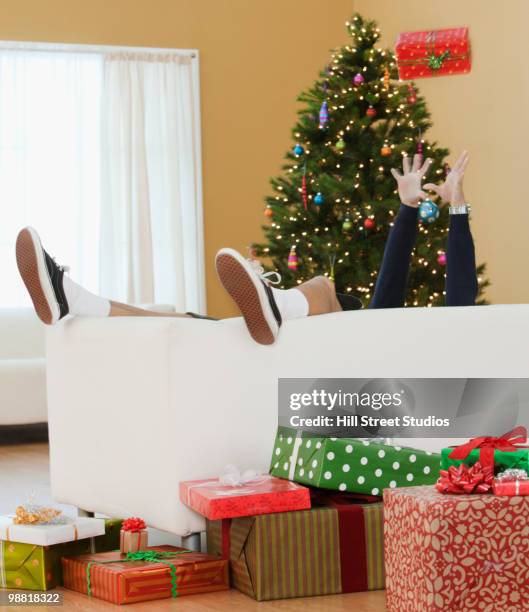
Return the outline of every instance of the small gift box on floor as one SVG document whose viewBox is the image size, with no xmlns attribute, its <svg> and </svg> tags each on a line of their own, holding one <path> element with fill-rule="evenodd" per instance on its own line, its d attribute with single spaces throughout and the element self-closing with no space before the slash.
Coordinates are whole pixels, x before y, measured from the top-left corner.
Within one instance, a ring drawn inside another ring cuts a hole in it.
<svg viewBox="0 0 529 612">
<path fill-rule="evenodd" d="M 123 521 L 120 532 L 120 549 L 121 553 L 135 552 L 145 550 L 148 546 L 148 536 L 147 527 L 142 518 L 132 517 Z"/>
<path fill-rule="evenodd" d="M 233 584 L 238 590 L 259 601 L 380 589 L 384 589 L 383 552 L 383 507 L 378 498 L 316 491 L 312 510 L 268 514 L 222 521 L 207 521 L 208 551 L 217 555 L 228 548 Z"/>
<path fill-rule="evenodd" d="M 321 488 L 379 496 L 383 489 L 435 483 L 439 474 L 440 456 L 426 451 L 349 438 L 318 438 L 289 428 L 279 427 L 276 437 L 270 471 L 273 475 L 307 485 Z"/>
<path fill-rule="evenodd" d="M 217 479 L 211 479 L 180 482 L 180 498 L 182 502 L 203 516 L 211 520 L 222 519 L 304 509 L 310 508 L 310 494 L 307 488 L 285 480 L 266 475 L 259 475 L 253 471 L 241 474 L 238 469 L 233 466 L 228 466 L 226 474 Z"/>
<path fill-rule="evenodd" d="M 399 74 L 399 78 L 403 80 L 445 75 L 452 75 L 470 72 L 471 66 L 470 45 L 467 27 L 428 31 L 408 32 L 399 35 L 396 45 L 396 52 Z"/>
<path fill-rule="evenodd" d="M 117 519 L 109 519 L 104 521 L 105 530 L 104 534 L 66 542 L 56 543 L 52 545 L 40 545 L 0 539 L 0 586 L 11 589 L 47 590 L 62 584 L 62 574 L 61 557 L 81 554 L 91 552 L 100 552 L 116 549 L 119 545 L 119 529 L 121 525 L 121 521 Z M 92 519 L 82 519 L 77 525 L 79 534 L 79 524 L 84 523 L 81 532 L 86 534 L 88 525 L 92 525 L 92 533 L 100 533 L 101 518 L 92 523 Z M 3 526 L 0 530 L 0 534 L 7 535 L 5 533 L 13 530 L 10 524 L 5 521 L 6 517 L 2 517 Z M 32 539 L 27 531 L 21 533 L 17 527 L 15 534 L 25 539 Z M 41 529 L 37 532 L 38 540 L 42 540 L 44 534 Z"/>
<path fill-rule="evenodd" d="M 66 588 L 117 604 L 123 604 L 223 590 L 229 589 L 227 561 L 209 555 L 171 546 L 150 547 L 144 551 L 122 555 L 119 551 L 62 558 L 64 584 Z"/>
<path fill-rule="evenodd" d="M 442 494 L 433 487 L 426 486 L 384 491 L 384 529 L 387 609 L 391 612 L 474 612 L 478 610 L 522 610 L 529 600 L 529 575 L 527 571 L 527 560 L 529 556 L 529 528 L 527 522 L 529 511 L 529 497 L 498 497 L 490 494 L 458 495 Z"/>
<path fill-rule="evenodd" d="M 104 552 L 118 549 L 120 546 L 120 533 L 123 521 L 121 518 L 104 518 L 105 528 L 105 533 L 102 535 L 94 537 L 89 539 L 90 547 L 86 552 Z"/>
</svg>

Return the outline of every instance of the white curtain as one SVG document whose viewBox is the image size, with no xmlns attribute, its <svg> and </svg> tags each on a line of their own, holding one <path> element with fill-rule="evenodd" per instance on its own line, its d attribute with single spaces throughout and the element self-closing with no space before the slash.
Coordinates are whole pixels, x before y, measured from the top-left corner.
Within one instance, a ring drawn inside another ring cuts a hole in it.
<svg viewBox="0 0 529 612">
<path fill-rule="evenodd" d="M 130 303 L 171 303 L 182 311 L 189 310 L 205 312 L 203 263 L 202 214 L 200 200 L 199 151 L 196 74 L 189 56 L 154 53 L 114 53 L 104 57 L 102 96 L 102 141 L 101 174 L 102 196 L 100 254 L 100 272 L 101 292 L 111 298 Z"/>
<path fill-rule="evenodd" d="M 95 54 L 84 54 L 0 49 L 0 306 L 25 306 L 31 303 L 18 273 L 15 258 L 15 241 L 18 231 L 27 224 L 37 228 L 48 250 L 62 263 L 70 265 L 74 278 L 93 291 L 99 290 L 97 249 L 93 248 L 99 239 L 100 102 L 102 67 L 102 56 Z"/>
</svg>

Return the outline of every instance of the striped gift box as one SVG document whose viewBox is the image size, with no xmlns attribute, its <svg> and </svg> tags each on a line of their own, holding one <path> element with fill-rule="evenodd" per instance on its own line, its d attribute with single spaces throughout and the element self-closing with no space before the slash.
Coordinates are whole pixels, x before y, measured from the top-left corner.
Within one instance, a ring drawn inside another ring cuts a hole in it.
<svg viewBox="0 0 529 612">
<path fill-rule="evenodd" d="M 325 505 L 311 510 L 280 513 L 220 521 L 208 521 L 208 551 L 213 554 L 225 553 L 228 542 L 233 584 L 237 589 L 259 601 L 380 589 L 384 589 L 383 543 L 383 507 L 381 503 L 353 503 L 350 496 L 328 495 Z"/>
<path fill-rule="evenodd" d="M 88 594 L 88 583 L 87 570 L 90 563 L 90 584 L 91 596 L 118 604 L 124 604 L 172 597 L 170 562 L 176 569 L 177 596 L 181 596 L 229 589 L 227 561 L 206 554 L 187 551 L 181 554 L 186 549 L 170 546 L 158 546 L 145 549 L 164 552 L 176 552 L 175 557 L 168 558 L 162 563 L 143 561 L 126 562 L 120 551 L 95 554 L 87 554 L 74 557 L 62 557 L 64 586 L 69 589 Z"/>
</svg>

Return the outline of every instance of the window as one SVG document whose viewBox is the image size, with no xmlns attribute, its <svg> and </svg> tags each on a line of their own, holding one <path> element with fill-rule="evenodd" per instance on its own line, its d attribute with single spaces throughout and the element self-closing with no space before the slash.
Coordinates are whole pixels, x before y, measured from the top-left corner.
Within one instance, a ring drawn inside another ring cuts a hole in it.
<svg viewBox="0 0 529 612">
<path fill-rule="evenodd" d="M 16 268 L 14 245 L 19 229 L 30 224 L 38 230 L 48 251 L 62 264 L 70 265 L 72 278 L 94 292 L 103 292 L 107 297 L 124 301 L 169 301 L 180 309 L 205 311 L 198 90 L 198 70 L 196 52 L 15 44 L 0 45 L 0 276 L 0 306 L 22 306 L 31 304 Z"/>
<path fill-rule="evenodd" d="M 27 225 L 35 225 L 58 261 L 68 262 L 79 281 L 94 291 L 98 290 L 99 201 L 100 197 L 99 171 L 100 167 L 99 116 L 101 89 L 101 57 L 92 54 L 1 51 L 0 56 L 0 208 L 2 212 L 0 227 L 0 267 L 2 278 L 0 289 L 0 305 L 5 306 L 30 305 L 29 297 L 18 275 L 15 259 L 14 244 L 18 230 Z"/>
</svg>

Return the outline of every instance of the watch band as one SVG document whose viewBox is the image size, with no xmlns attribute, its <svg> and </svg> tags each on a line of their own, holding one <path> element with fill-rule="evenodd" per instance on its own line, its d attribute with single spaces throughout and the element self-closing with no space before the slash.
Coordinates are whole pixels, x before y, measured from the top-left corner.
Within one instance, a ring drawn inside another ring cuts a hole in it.
<svg viewBox="0 0 529 612">
<path fill-rule="evenodd" d="M 449 207 L 449 214 L 452 215 L 458 215 L 469 214 L 472 207 L 468 204 L 462 204 L 464 205 L 450 206 Z"/>
</svg>

